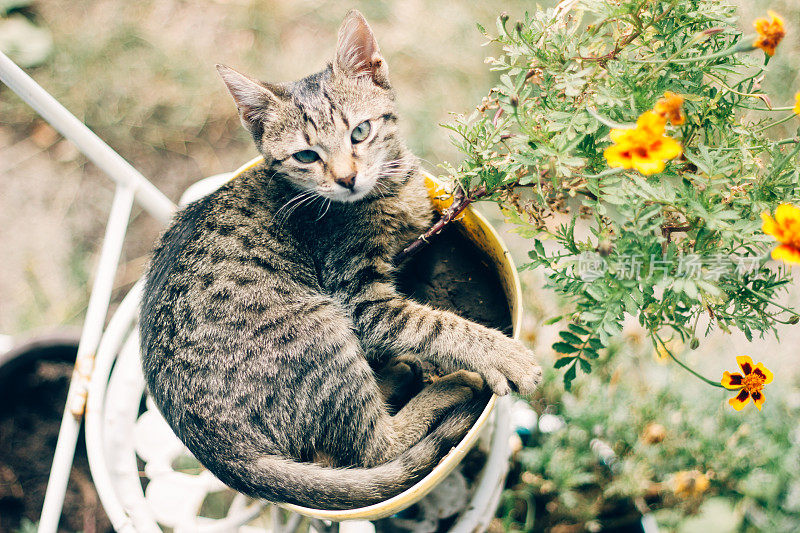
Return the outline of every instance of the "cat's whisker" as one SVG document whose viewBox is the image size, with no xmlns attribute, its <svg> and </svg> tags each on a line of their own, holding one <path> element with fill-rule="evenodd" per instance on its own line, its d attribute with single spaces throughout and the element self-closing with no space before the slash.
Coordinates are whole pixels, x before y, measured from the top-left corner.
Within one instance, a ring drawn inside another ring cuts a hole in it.
<svg viewBox="0 0 800 533">
<path fill-rule="evenodd" d="M 316 200 L 321 200 L 318 206 L 317 207 L 317 213 L 320 213 L 325 205 L 326 201 L 326 198 L 321 195 L 317 194 L 317 195 L 314 201 L 313 200 L 309 206 L 314 204 L 318 201 Z M 319 218 L 315 219 L 319 221 Z"/>
<path fill-rule="evenodd" d="M 313 191 L 305 191 L 293 197 L 288 201 L 277 211 L 273 217 L 273 222 L 277 222 L 279 226 L 284 222 L 299 205 L 301 205 L 315 194 Z M 290 208 L 281 215 L 282 211 L 290 206 L 291 205 L 293 206 Z"/>
<path fill-rule="evenodd" d="M 390 192 L 390 189 L 387 184 L 380 180 L 376 181 L 375 186 L 380 191 L 382 191 L 388 193 Z"/>
<path fill-rule="evenodd" d="M 421 161 L 425 163 L 431 168 L 435 168 L 438 166 L 429 160 L 419 157 L 418 156 L 419 161 Z"/>
<path fill-rule="evenodd" d="M 330 208 L 333 200 L 327 199 L 324 210 L 322 213 L 316 220 L 317 221 L 321 220 L 327 213 Z"/>
<path fill-rule="evenodd" d="M 390 161 L 385 161 L 381 163 L 380 170 L 380 175 L 391 176 L 400 176 L 407 172 L 411 169 L 410 163 L 412 162 L 410 158 L 403 157 Z"/>
<path fill-rule="evenodd" d="M 304 196 L 310 194 L 310 191 L 307 191 L 299 193 L 291 198 L 280 207 L 274 214 L 274 218 L 278 217 L 282 211 L 295 201 Z"/>
<path fill-rule="evenodd" d="M 295 203 L 291 209 L 286 212 L 281 220 L 280 224 L 286 223 L 291 216 L 295 211 L 305 204 L 311 203 L 321 197 L 314 192 L 309 190 L 310 194 L 305 197 L 300 201 Z"/>
</svg>

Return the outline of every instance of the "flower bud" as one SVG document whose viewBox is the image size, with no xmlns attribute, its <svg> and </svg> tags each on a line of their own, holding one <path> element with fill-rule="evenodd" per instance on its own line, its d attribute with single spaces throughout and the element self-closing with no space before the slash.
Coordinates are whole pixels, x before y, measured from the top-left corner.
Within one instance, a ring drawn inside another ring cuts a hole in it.
<svg viewBox="0 0 800 533">
<path fill-rule="evenodd" d="M 613 245 L 611 241 L 605 238 L 598 243 L 597 250 L 600 256 L 605 257 L 609 256 L 613 250 Z"/>
<path fill-rule="evenodd" d="M 666 428 L 662 424 L 656 423 L 650 423 L 645 428 L 640 439 L 647 444 L 656 444 L 662 442 L 666 437 Z"/>
</svg>

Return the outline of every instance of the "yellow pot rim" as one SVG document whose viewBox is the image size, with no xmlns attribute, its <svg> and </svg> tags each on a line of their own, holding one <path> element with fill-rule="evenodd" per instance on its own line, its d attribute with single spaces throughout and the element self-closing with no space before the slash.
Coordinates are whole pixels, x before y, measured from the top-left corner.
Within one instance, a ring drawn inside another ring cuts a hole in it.
<svg viewBox="0 0 800 533">
<path fill-rule="evenodd" d="M 292 504 L 279 504 L 283 508 L 306 516 L 333 521 L 356 520 L 374 520 L 394 514 L 414 504 L 427 494 L 455 468 L 477 441 L 495 406 L 497 397 L 493 395 L 481 415 L 459 444 L 448 453 L 430 473 L 408 489 L 391 498 L 369 506 L 346 510 L 330 510 L 309 508 Z M 492 259 L 499 275 L 510 307 L 513 330 L 513 338 L 519 339 L 522 316 L 522 297 L 521 286 L 516 267 L 510 252 L 497 231 L 482 214 L 468 207 L 453 223 Z M 423 171 L 429 194 L 436 209 L 440 211 L 450 205 L 451 199 L 442 182 L 429 173 Z M 232 174 L 232 179 L 262 163 L 265 159 L 260 155 L 240 167 Z"/>
</svg>

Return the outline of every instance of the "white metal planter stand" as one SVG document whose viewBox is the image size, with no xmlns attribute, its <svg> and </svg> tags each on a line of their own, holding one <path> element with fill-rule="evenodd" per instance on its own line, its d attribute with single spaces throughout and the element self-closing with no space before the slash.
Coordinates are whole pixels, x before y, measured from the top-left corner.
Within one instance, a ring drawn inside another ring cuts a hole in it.
<svg viewBox="0 0 800 533">
<path fill-rule="evenodd" d="M 139 415 L 144 386 L 139 360 L 137 317 L 142 285 L 140 280 L 127 294 L 104 329 L 115 273 L 134 200 L 164 225 L 170 220 L 177 207 L 150 182 L 93 133 L 0 51 L 0 79 L 113 180 L 116 188 L 80 341 L 39 526 L 39 533 L 56 533 L 81 422 L 86 418 L 86 444 L 93 480 L 104 508 L 114 528 L 123 532 L 161 531 L 153 500 L 143 491 L 136 457 L 146 461 L 145 474 L 151 478 L 148 490 L 162 477 L 176 474 L 167 458 L 179 456 L 184 451 L 177 438 L 170 444 L 169 433 L 154 448 L 136 437 L 137 425 L 145 435 L 161 433 L 158 410 L 150 409 Z M 497 399 L 487 459 L 468 503 L 451 529 L 460 533 L 485 530 L 497 506 L 508 467 L 510 422 L 510 398 Z M 313 527 L 317 532 L 339 530 L 338 524 L 314 518 L 309 520 L 265 503 L 236 495 L 229 507 L 225 518 L 214 520 L 194 517 L 188 522 L 169 524 L 177 532 L 199 531 L 210 532 L 259 531 L 246 525 L 261 513 L 267 513 L 270 521 L 263 530 L 278 532 Z M 191 477 L 196 497 L 200 486 L 206 493 L 224 488 L 220 482 L 205 472 Z M 207 179 L 200 188 L 207 193 L 226 180 L 227 175 Z M 354 523 L 342 526 L 341 531 L 371 531 L 371 525 Z M 198 193 L 194 185 L 186 195 Z"/>
</svg>

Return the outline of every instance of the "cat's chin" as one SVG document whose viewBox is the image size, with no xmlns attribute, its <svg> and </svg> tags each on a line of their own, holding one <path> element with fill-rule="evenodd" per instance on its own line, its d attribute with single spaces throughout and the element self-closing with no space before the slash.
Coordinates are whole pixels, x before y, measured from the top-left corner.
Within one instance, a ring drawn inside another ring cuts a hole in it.
<svg viewBox="0 0 800 533">
<path fill-rule="evenodd" d="M 321 196 L 336 202 L 345 203 L 353 203 L 369 197 L 375 188 L 375 182 L 369 183 L 368 180 L 364 180 L 361 184 L 356 184 L 356 187 L 352 190 L 341 187 L 336 190 L 323 192 L 319 191 L 318 192 Z"/>
<path fill-rule="evenodd" d="M 367 197 L 371 191 L 373 187 L 366 187 L 362 190 L 329 192 L 325 194 L 322 194 L 322 196 L 336 202 L 345 203 L 350 203 L 359 201 Z"/>
</svg>

